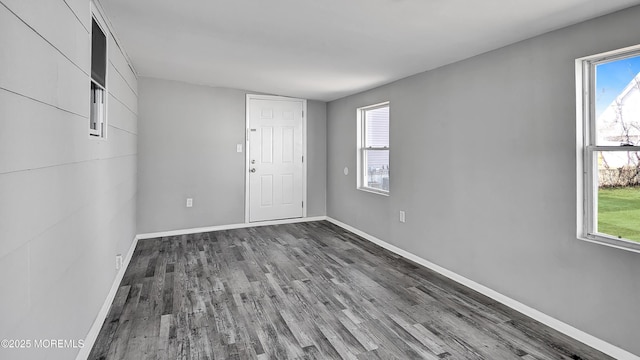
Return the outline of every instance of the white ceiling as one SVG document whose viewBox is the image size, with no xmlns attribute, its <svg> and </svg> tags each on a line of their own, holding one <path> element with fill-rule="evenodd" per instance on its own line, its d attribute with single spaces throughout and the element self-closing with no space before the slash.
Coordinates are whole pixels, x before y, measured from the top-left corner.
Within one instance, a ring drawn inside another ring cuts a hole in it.
<svg viewBox="0 0 640 360">
<path fill-rule="evenodd" d="M 460 60 L 562 27 L 638 4 L 639 0 L 321 0 L 99 0 L 139 75 L 221 87 L 227 87 L 287 96 L 329 101 Z"/>
</svg>

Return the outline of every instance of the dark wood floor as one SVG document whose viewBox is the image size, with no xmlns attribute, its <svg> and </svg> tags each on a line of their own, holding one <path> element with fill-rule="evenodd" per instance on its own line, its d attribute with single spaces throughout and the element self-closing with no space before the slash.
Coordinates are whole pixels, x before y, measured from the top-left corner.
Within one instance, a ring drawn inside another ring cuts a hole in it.
<svg viewBox="0 0 640 360">
<path fill-rule="evenodd" d="M 459 359 L 612 359 L 607 356 L 431 271 L 406 260 L 328 222 L 307 223 L 232 230 L 144 240 L 139 242 L 89 359 Z"/>
</svg>

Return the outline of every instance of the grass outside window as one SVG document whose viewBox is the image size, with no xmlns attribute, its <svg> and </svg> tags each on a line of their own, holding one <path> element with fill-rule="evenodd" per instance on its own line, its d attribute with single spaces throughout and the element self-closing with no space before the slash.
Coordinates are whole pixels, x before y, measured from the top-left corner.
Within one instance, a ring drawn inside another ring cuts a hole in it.
<svg viewBox="0 0 640 360">
<path fill-rule="evenodd" d="M 640 242 L 640 187 L 612 187 L 598 189 L 598 232 L 638 242 Z"/>
</svg>

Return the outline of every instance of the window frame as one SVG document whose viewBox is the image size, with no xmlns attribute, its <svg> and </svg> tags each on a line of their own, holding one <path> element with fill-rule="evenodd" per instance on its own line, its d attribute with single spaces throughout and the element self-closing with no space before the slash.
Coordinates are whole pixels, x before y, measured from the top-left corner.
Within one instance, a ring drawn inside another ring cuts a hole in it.
<svg viewBox="0 0 640 360">
<path fill-rule="evenodd" d="M 597 153 L 603 151 L 614 151 L 627 152 L 640 151 L 640 146 L 611 146 L 597 145 L 596 138 L 596 123 L 597 117 L 595 109 L 595 70 L 597 65 L 632 57 L 640 56 L 640 45 L 629 47 L 576 59 L 576 95 L 577 143 L 577 239 L 634 252 L 640 252 L 640 242 L 620 238 L 607 234 L 597 232 L 597 178 L 598 174 Z"/>
<path fill-rule="evenodd" d="M 387 107 L 389 110 L 389 133 L 390 131 L 390 101 L 386 101 L 366 106 L 357 108 L 357 185 L 357 189 L 360 190 L 386 196 L 390 196 L 390 190 L 386 190 L 374 188 L 367 186 L 367 158 L 366 151 L 389 151 L 389 164 L 391 161 L 390 156 L 391 152 L 390 148 L 390 138 L 389 141 L 389 146 L 380 147 L 366 146 L 366 112 L 369 111 Z"/>
<path fill-rule="evenodd" d="M 90 43 L 90 66 L 92 66 L 93 46 L 93 21 L 95 21 L 97 25 L 102 32 L 105 38 L 105 58 L 104 56 L 105 65 L 104 86 L 94 79 L 92 73 L 92 68 L 89 69 L 90 91 L 90 106 L 92 106 L 93 86 L 95 86 L 103 90 L 104 102 L 102 114 L 102 129 L 97 129 L 95 130 L 91 128 L 92 118 L 90 108 L 88 134 L 90 139 L 106 140 L 108 132 L 108 100 L 109 96 L 108 89 L 109 63 L 109 32 L 98 9 L 92 1 L 91 4 L 91 17 L 92 21 L 91 26 L 91 31 L 89 35 Z"/>
</svg>

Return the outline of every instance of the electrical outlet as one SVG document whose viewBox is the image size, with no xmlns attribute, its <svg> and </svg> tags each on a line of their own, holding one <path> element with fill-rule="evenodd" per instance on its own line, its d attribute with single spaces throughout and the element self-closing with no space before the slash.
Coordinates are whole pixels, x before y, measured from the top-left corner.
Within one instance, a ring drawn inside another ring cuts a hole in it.
<svg viewBox="0 0 640 360">
<path fill-rule="evenodd" d="M 121 254 L 117 254 L 115 260 L 115 264 L 116 270 L 120 270 L 122 268 L 123 264 L 123 258 Z"/>
<path fill-rule="evenodd" d="M 399 211 L 399 221 L 403 223 L 405 223 L 406 218 L 405 217 L 405 211 L 401 211 L 403 210 Z"/>
<path fill-rule="evenodd" d="M 193 205 L 193 199 L 191 198 L 187 198 L 186 201 L 186 207 L 192 207 Z"/>
</svg>

